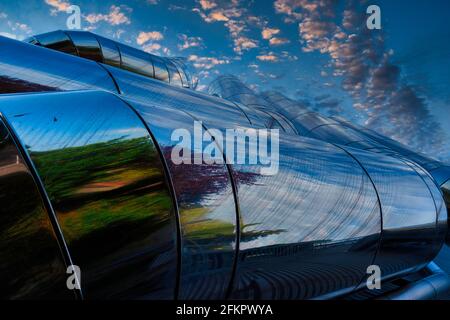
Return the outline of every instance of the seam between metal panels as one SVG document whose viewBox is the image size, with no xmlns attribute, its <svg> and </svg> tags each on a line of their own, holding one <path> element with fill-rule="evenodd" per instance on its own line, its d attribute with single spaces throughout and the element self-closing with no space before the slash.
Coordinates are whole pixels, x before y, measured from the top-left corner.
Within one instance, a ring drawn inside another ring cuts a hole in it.
<svg viewBox="0 0 450 320">
<path fill-rule="evenodd" d="M 293 123 L 284 115 L 279 111 L 272 111 L 272 113 L 278 116 L 283 119 L 294 132 L 296 135 L 300 135 L 298 131 L 295 127 Z"/>
<path fill-rule="evenodd" d="M 109 75 L 110 79 L 111 78 L 114 85 L 116 89 L 118 94 L 121 95 L 122 93 L 120 88 L 116 80 L 109 69 L 106 66 L 99 62 L 96 63 Z"/>
<path fill-rule="evenodd" d="M 103 52 L 103 48 L 98 38 L 94 33 L 93 36 L 95 39 L 98 45 L 99 45 L 100 53 L 102 61 L 98 62 L 99 63 L 104 63 L 105 59 Z"/>
<path fill-rule="evenodd" d="M 81 57 L 80 54 L 78 47 L 75 45 L 73 40 L 71 36 L 65 31 L 63 31 L 61 30 L 62 33 L 67 36 L 71 43 L 73 47 L 74 47 L 78 57 Z"/>
<path fill-rule="evenodd" d="M 309 130 L 309 132 L 311 132 L 321 127 L 328 126 L 343 126 L 339 123 L 327 123 L 325 124 L 321 124 L 317 126 L 316 126 Z"/>
<path fill-rule="evenodd" d="M 237 270 L 237 265 L 239 258 L 240 249 L 241 231 L 241 214 L 237 186 L 234 180 L 234 172 L 232 167 L 227 162 L 226 156 L 220 145 L 216 144 L 219 149 L 222 153 L 228 173 L 230 177 L 230 182 L 232 189 L 235 202 L 236 222 L 236 249 L 235 249 L 231 275 L 230 278 L 229 285 L 225 293 L 225 299 L 229 299 L 232 293 Z M 196 121 L 201 121 L 187 111 L 181 110 L 182 111 L 191 117 Z M 209 130 L 208 129 L 202 122 L 202 125 L 205 130 Z"/>
<path fill-rule="evenodd" d="M 446 184 L 449 182 L 450 182 L 450 179 L 447 180 L 441 184 L 440 188 L 441 188 Z"/>
<path fill-rule="evenodd" d="M 115 79 L 112 74 L 102 63 L 98 62 L 95 63 L 98 65 L 108 74 L 112 81 L 116 89 L 118 94 L 122 94 L 121 93 L 120 89 Z M 80 54 L 78 46 L 75 45 L 72 38 L 68 32 L 64 31 L 62 31 L 69 39 L 71 43 L 75 49 L 78 57 L 82 58 Z M 102 57 L 102 60 L 104 60 L 104 58 L 102 52 L 102 48 L 100 43 L 97 38 L 98 37 L 94 37 L 100 49 L 100 53 Z M 119 50 L 119 54 L 120 56 L 120 52 Z"/>
<path fill-rule="evenodd" d="M 416 175 L 420 177 L 421 181 L 422 180 L 430 194 L 435 208 L 436 214 L 435 225 L 436 241 L 438 238 L 438 224 L 439 216 L 440 212 L 438 212 L 436 201 L 432 192 L 430 188 L 423 177 L 409 161 L 401 157 L 400 156 L 399 160 L 406 164 L 409 167 L 413 170 Z M 441 249 L 443 245 L 443 243 L 441 243 L 435 255 L 436 256 Z M 443 201 L 443 205 L 446 206 L 444 198 Z"/>
<path fill-rule="evenodd" d="M 169 187 L 169 191 L 171 196 L 174 207 L 177 237 L 177 249 L 176 247 L 177 255 L 177 265 L 176 282 L 174 292 L 174 299 L 177 300 L 179 292 L 182 260 L 182 256 L 181 225 L 178 202 L 176 196 L 171 174 L 163 153 L 156 139 L 147 123 L 135 108 L 130 104 L 119 97 L 120 96 L 115 95 L 117 99 L 121 100 L 138 118 L 142 123 L 148 132 L 159 154 L 161 159 L 161 163 L 165 174 L 165 179 Z"/>
<path fill-rule="evenodd" d="M 252 121 L 250 119 L 247 114 L 238 104 L 233 101 L 229 101 L 238 108 L 244 115 L 247 119 L 249 121 L 250 125 L 253 125 Z"/>
<path fill-rule="evenodd" d="M 65 241 L 63 233 L 59 225 L 56 214 L 45 188 L 43 182 L 40 177 L 38 171 L 25 147 L 22 143 L 17 134 L 4 115 L 0 111 L 0 121 L 2 121 L 10 133 L 13 141 L 22 157 L 30 172 L 40 195 L 43 203 L 48 215 L 54 231 L 58 245 L 59 245 L 66 267 L 74 265 L 67 245 Z M 84 299 L 82 289 L 78 290 L 74 290 L 77 299 L 82 300 Z M 80 278 L 76 280 L 81 284 Z"/>
<path fill-rule="evenodd" d="M 383 239 L 384 230 L 383 219 L 383 210 L 380 197 L 376 186 L 373 180 L 368 171 L 360 161 L 352 154 L 344 148 L 338 145 L 332 144 L 334 145 L 345 152 L 346 153 L 359 164 L 359 165 L 365 173 L 369 179 L 374 189 L 379 207 L 380 213 L 380 222 L 381 226 L 380 233 L 378 241 L 377 249 L 376 250 L 372 260 L 371 265 L 375 265 L 374 264 L 380 252 Z M 364 277 L 363 275 L 363 277 L 359 283 L 355 288 L 357 288 L 363 283 Z"/>
</svg>

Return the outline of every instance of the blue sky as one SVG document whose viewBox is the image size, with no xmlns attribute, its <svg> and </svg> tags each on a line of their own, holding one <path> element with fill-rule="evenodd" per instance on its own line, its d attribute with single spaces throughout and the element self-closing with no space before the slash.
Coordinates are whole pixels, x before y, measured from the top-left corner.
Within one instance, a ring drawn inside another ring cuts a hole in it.
<svg viewBox="0 0 450 320">
<path fill-rule="evenodd" d="M 418 150 L 450 162 L 450 23 L 450 0 L 425 1 L 389 0 L 385 1 L 329 0 L 259 0 L 255 1 L 233 0 L 184 0 L 180 1 L 158 0 L 99 1 L 71 0 L 30 0 L 18 1 L 0 0 L 0 34 L 21 39 L 30 35 L 66 28 L 66 8 L 72 4 L 80 6 L 82 15 L 82 28 L 159 55 L 186 56 L 201 81 L 199 88 L 204 90 L 217 75 L 230 73 L 238 76 L 256 91 L 277 90 L 294 99 L 303 101 L 326 115 L 340 115 L 392 137 Z M 382 9 L 382 31 L 370 31 L 365 28 L 366 8 L 371 4 L 376 4 Z"/>
</svg>

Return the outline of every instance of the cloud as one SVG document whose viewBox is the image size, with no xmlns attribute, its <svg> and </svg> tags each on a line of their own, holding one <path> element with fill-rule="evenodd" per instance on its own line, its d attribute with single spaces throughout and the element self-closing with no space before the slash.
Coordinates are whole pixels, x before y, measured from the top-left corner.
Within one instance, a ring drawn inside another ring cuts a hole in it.
<svg viewBox="0 0 450 320">
<path fill-rule="evenodd" d="M 222 21 L 227 21 L 231 20 L 222 12 L 220 11 L 216 11 L 211 13 L 210 13 L 207 18 L 207 22 Z"/>
<path fill-rule="evenodd" d="M 3 12 L 0 12 L 0 19 L 5 19 L 9 16 L 5 13 Z"/>
<path fill-rule="evenodd" d="M 179 5 L 171 4 L 168 6 L 168 10 L 171 11 L 176 11 L 178 10 L 182 11 L 187 10 L 189 9 L 185 6 Z"/>
<path fill-rule="evenodd" d="M 95 24 L 102 21 L 106 22 L 111 25 L 115 26 L 116 25 L 126 24 L 130 24 L 131 22 L 130 18 L 121 10 L 123 10 L 129 13 L 133 11 L 130 7 L 123 5 L 120 6 L 112 5 L 108 14 L 93 14 L 95 13 L 90 14 L 85 17 L 86 21 L 91 24 Z"/>
<path fill-rule="evenodd" d="M 279 60 L 278 55 L 277 57 L 274 53 L 270 53 L 265 55 L 260 55 L 256 56 L 257 59 L 261 61 L 273 62 L 277 62 Z"/>
<path fill-rule="evenodd" d="M 165 55 L 167 56 L 171 54 L 170 49 L 161 45 L 158 41 L 164 40 L 164 35 L 158 31 L 153 31 L 145 32 L 141 31 L 138 35 L 136 39 L 136 43 L 141 46 L 143 51 L 157 55 Z"/>
<path fill-rule="evenodd" d="M 283 60 L 292 61 L 297 61 L 298 59 L 299 58 L 295 55 L 290 54 L 290 52 L 288 51 L 281 51 L 281 58 L 282 56 Z"/>
<path fill-rule="evenodd" d="M 18 31 L 23 33 L 30 34 L 32 33 L 32 29 L 27 24 L 23 23 L 17 22 L 13 24 L 13 23 L 10 22 L 8 23 L 12 30 L 13 31 Z"/>
<path fill-rule="evenodd" d="M 199 13 L 199 14 L 204 21 L 208 23 L 219 22 L 226 22 L 230 20 L 227 16 L 225 11 L 219 10 L 211 12 L 207 14 L 199 9 L 198 8 L 194 8 L 193 11 Z"/>
<path fill-rule="evenodd" d="M 243 51 L 255 48 L 259 47 L 258 46 L 258 42 L 244 36 L 240 36 L 234 39 L 234 51 L 239 54 L 241 54 Z"/>
<path fill-rule="evenodd" d="M 288 44 L 286 43 L 290 43 L 290 41 L 288 39 L 284 38 L 278 38 L 274 37 L 269 40 L 270 45 L 274 46 Z"/>
<path fill-rule="evenodd" d="M 261 29 L 263 29 L 267 26 L 268 22 L 264 17 L 252 15 L 250 14 L 245 16 L 245 21 L 250 25 L 255 26 Z"/>
<path fill-rule="evenodd" d="M 200 0 L 199 2 L 203 10 L 209 10 L 214 8 L 218 6 L 217 5 L 214 1 L 204 0 Z"/>
<path fill-rule="evenodd" d="M 198 69 L 209 70 L 213 68 L 218 65 L 222 65 L 231 63 L 229 59 L 220 59 L 213 57 L 203 57 L 195 55 L 190 55 L 187 60 L 192 63 L 194 67 Z"/>
<path fill-rule="evenodd" d="M 149 32 L 140 32 L 137 38 L 136 37 L 136 42 L 138 45 L 142 45 L 147 42 L 151 40 L 154 41 L 158 41 L 164 39 L 164 37 L 162 33 L 158 31 L 151 31 Z"/>
<path fill-rule="evenodd" d="M 200 6 L 191 10 L 197 12 L 204 21 L 208 23 L 223 22 L 225 27 L 229 30 L 230 36 L 233 41 L 233 50 L 239 55 L 243 54 L 243 52 L 257 47 L 258 43 L 257 41 L 248 37 L 245 33 L 248 29 L 248 24 L 253 24 L 257 25 L 262 23 L 262 19 L 248 14 L 247 8 L 242 7 L 240 0 L 233 0 L 225 2 L 205 1 L 199 0 Z"/>
<path fill-rule="evenodd" d="M 157 5 L 159 2 L 159 0 L 146 0 L 147 3 L 151 5 Z"/>
<path fill-rule="evenodd" d="M 274 6 L 277 13 L 281 13 L 286 15 L 290 17 L 294 15 L 295 15 L 295 18 L 300 19 L 301 17 L 302 16 L 298 13 L 296 13 L 294 12 L 295 8 L 295 4 L 294 1 L 280 0 L 278 0 L 274 2 Z"/>
<path fill-rule="evenodd" d="M 45 3 L 52 7 L 51 12 L 52 15 L 56 15 L 58 11 L 59 12 L 66 12 L 67 10 L 71 5 L 69 2 L 61 0 L 45 0 Z"/>
<path fill-rule="evenodd" d="M 163 47 L 160 44 L 156 43 L 152 43 L 150 44 L 144 45 L 143 48 L 144 51 L 149 53 L 153 53 L 153 54 L 160 50 Z"/>
<path fill-rule="evenodd" d="M 284 14 L 286 16 L 285 21 L 287 23 L 293 23 L 300 20 L 304 18 L 305 12 L 308 13 L 316 12 L 320 9 L 324 13 L 329 13 L 329 11 L 325 11 L 329 4 L 337 1 L 329 0 L 320 0 L 316 1 L 304 0 L 275 0 L 274 5 L 275 11 L 280 14 Z"/>
<path fill-rule="evenodd" d="M 277 28 L 275 28 L 263 27 L 261 34 L 262 34 L 262 38 L 266 40 L 269 40 L 269 44 L 272 46 L 276 46 L 286 44 L 290 42 L 287 38 L 274 37 L 279 34 L 281 30 Z"/>
<path fill-rule="evenodd" d="M 14 22 L 10 20 L 6 20 L 6 23 L 10 30 L 6 31 L 6 30 L 1 32 L 2 36 L 10 38 L 19 40 L 23 40 L 24 38 L 32 33 L 32 30 L 30 26 L 24 23 L 20 22 Z M 7 15 L 2 15 L 0 12 L 0 18 L 5 17 L 3 18 L 7 19 Z"/>
<path fill-rule="evenodd" d="M 164 46 L 159 43 L 153 43 L 149 42 L 151 43 L 147 43 L 142 46 L 141 46 L 143 51 L 156 55 L 161 56 L 171 56 L 171 50 L 167 47 Z"/>
<path fill-rule="evenodd" d="M 200 37 L 190 37 L 185 34 L 181 34 L 177 37 L 181 40 L 182 40 L 182 43 L 178 45 L 178 49 L 181 51 L 191 48 L 195 47 L 202 48 L 204 47 L 203 39 Z"/>
<path fill-rule="evenodd" d="M 306 0 L 277 0 L 274 5 L 277 12 L 286 16 L 290 22 L 297 21 L 299 25 L 299 36 L 305 52 L 317 51 L 330 57 L 333 75 L 342 78 L 342 88 L 348 92 L 353 99 L 354 108 L 366 117 L 366 126 L 412 147 L 419 151 L 427 151 L 434 155 L 443 154 L 443 143 L 445 136 L 442 129 L 430 114 L 426 101 L 415 87 L 408 84 L 407 79 L 401 77 L 401 66 L 392 62 L 392 51 L 385 48 L 384 33 L 369 31 L 365 26 L 366 18 L 365 11 L 366 3 L 356 1 L 348 2 L 341 15 L 342 19 L 339 24 L 336 18 L 338 10 L 337 2 L 323 0 L 312 3 Z M 327 101 L 317 104 L 318 107 L 328 109 L 337 107 L 336 101 Z"/>
<path fill-rule="evenodd" d="M 274 28 L 267 28 L 269 27 L 262 29 L 262 35 L 263 39 L 268 40 L 279 33 L 280 33 L 280 29 Z"/>
</svg>

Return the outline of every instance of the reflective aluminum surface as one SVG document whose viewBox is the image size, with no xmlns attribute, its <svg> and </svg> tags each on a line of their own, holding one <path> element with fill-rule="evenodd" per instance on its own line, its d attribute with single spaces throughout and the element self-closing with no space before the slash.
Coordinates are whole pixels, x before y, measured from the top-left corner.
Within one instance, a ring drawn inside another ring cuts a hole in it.
<svg viewBox="0 0 450 320">
<path fill-rule="evenodd" d="M 229 172 L 226 164 L 194 164 L 194 158 L 202 154 L 195 154 L 194 140 L 190 140 L 189 147 L 191 164 L 175 164 L 172 160 L 172 151 L 179 141 L 171 138 L 173 130 L 180 128 L 187 130 L 194 137 L 194 119 L 186 113 L 173 108 L 171 104 L 162 100 L 148 104 L 144 104 L 130 101 L 130 103 L 145 120 L 159 145 L 169 169 L 174 186 L 180 217 L 182 244 L 182 260 L 181 279 L 179 299 L 224 299 L 228 290 L 233 272 L 237 235 L 237 221 L 236 204 Z M 211 142 L 203 142 L 202 148 L 206 147 Z"/>
<path fill-rule="evenodd" d="M 450 180 L 448 180 L 448 181 L 441 186 L 441 187 L 444 197 L 445 202 L 447 206 L 447 214 L 450 218 Z M 447 244 L 450 244 L 450 232 L 448 233 L 447 234 L 447 239 L 446 237 Z"/>
<path fill-rule="evenodd" d="M 131 109 L 114 95 L 100 92 L 70 92 L 66 93 L 34 94 L 25 96 L 13 95 L 0 97 L 0 109 L 12 126 L 30 156 L 45 187 L 71 255 L 74 264 L 80 267 L 82 274 L 81 284 L 85 298 L 106 299 L 174 299 L 177 274 L 177 261 L 175 209 L 167 184 L 159 154 L 145 126 Z"/>
<path fill-rule="evenodd" d="M 66 289 L 66 266 L 49 216 L 33 176 L 18 149 L 9 131 L 0 118 L 0 262 L 0 280 L 1 286 L 0 299 L 75 299 L 75 293 Z"/>
<path fill-rule="evenodd" d="M 382 214 L 382 232 L 380 246 L 374 264 L 379 265 L 383 275 L 388 276 L 420 266 L 436 256 L 440 248 L 436 248 L 435 243 L 437 239 L 436 225 L 438 212 L 434 200 L 426 183 L 414 169 L 402 161 L 395 158 L 354 149 L 347 149 L 362 165 L 367 171 L 374 183 L 380 199 Z"/>
<path fill-rule="evenodd" d="M 87 59 L 121 68 L 144 76 L 158 79 L 179 87 L 189 88 L 193 87 L 192 80 L 183 62 L 178 58 L 168 58 L 158 57 L 130 46 L 101 37 L 90 32 L 73 30 L 67 31 L 59 30 L 31 37 L 25 40 L 31 44 L 41 46 Z M 159 73 L 161 66 L 170 71 L 170 78 L 161 77 Z M 157 63 L 157 67 L 154 71 L 154 59 Z"/>
<path fill-rule="evenodd" d="M 63 54 L 59 52 L 10 39 L 0 36 L 0 93 L 20 93 L 27 92 L 99 89 L 116 92 L 116 88 L 110 76 L 95 62 L 80 58 L 67 54 Z"/>
<path fill-rule="evenodd" d="M 372 264 L 381 230 L 381 215 L 376 193 L 369 179 L 357 163 L 344 152 L 330 145 L 316 141 L 287 135 L 280 135 L 280 170 L 275 176 L 260 176 L 258 166 L 233 165 L 237 182 L 242 221 L 240 249 L 235 287 L 232 297 L 236 299 L 307 299 L 335 292 L 349 292 L 359 285 L 365 275 L 367 266 Z M 243 181 L 241 177 L 251 175 L 251 180 Z"/>
<path fill-rule="evenodd" d="M 367 266 L 376 263 L 383 269 L 383 279 L 419 269 L 433 259 L 443 240 L 446 218 L 439 186 L 447 182 L 445 165 L 419 155 L 391 140 L 337 118 L 327 118 L 309 111 L 301 104 L 271 93 L 259 98 L 236 82 L 221 82 L 218 88 L 227 88 L 230 101 L 168 85 L 163 82 L 110 66 L 102 66 L 91 61 L 0 37 L 0 72 L 2 93 L 98 89 L 121 94 L 121 98 L 105 92 L 81 92 L 0 96 L 0 108 L 32 160 L 53 207 L 74 262 L 84 270 L 85 280 L 82 284 L 87 298 L 175 298 L 179 275 L 179 297 L 186 299 L 211 298 L 314 298 L 333 297 L 348 293 L 364 284 Z M 193 120 L 200 120 L 205 129 L 276 128 L 280 130 L 280 171 L 273 176 L 261 175 L 259 165 L 173 165 L 169 153 L 178 142 L 171 139 L 172 130 L 182 128 L 192 133 Z M 114 46 L 107 46 L 110 60 L 118 61 Z M 298 136 L 307 134 L 315 140 Z M 449 193 L 443 185 L 444 197 Z"/>
<path fill-rule="evenodd" d="M 107 66 L 107 68 L 115 79 L 121 92 L 122 96 L 144 103 L 170 105 L 173 109 L 184 110 L 200 121 L 203 121 L 207 128 L 228 128 L 240 126 L 245 127 L 249 126 L 249 121 L 241 109 L 234 104 L 221 99 L 194 91 L 173 87 L 161 82 L 115 68 Z"/>
</svg>

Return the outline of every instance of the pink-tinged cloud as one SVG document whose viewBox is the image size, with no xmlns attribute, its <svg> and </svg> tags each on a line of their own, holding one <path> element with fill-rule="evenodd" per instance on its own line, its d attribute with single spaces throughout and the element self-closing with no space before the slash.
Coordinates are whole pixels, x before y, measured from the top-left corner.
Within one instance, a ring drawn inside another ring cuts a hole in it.
<svg viewBox="0 0 450 320">
<path fill-rule="evenodd" d="M 149 53 L 153 53 L 154 54 L 158 52 L 162 47 L 160 44 L 156 43 L 152 43 L 150 44 L 144 45 L 143 48 L 144 51 Z"/>
<path fill-rule="evenodd" d="M 137 38 L 136 37 L 136 42 L 138 45 L 142 45 L 147 42 L 150 41 L 159 41 L 163 39 L 164 39 L 164 37 L 162 33 L 158 31 L 151 31 L 149 32 L 140 32 Z"/>
<path fill-rule="evenodd" d="M 274 46 L 283 45 L 291 42 L 288 39 L 284 38 L 280 38 L 274 37 L 269 40 L 270 45 Z"/>
<path fill-rule="evenodd" d="M 272 62 L 277 62 L 279 59 L 276 55 L 271 53 L 271 54 L 264 55 L 260 55 L 256 56 L 257 59 L 261 61 Z"/>
<path fill-rule="evenodd" d="M 214 8 L 217 7 L 217 3 L 213 2 L 215 1 L 205 0 L 200 0 L 199 3 L 201 6 L 203 10 L 209 10 Z"/>
<path fill-rule="evenodd" d="M 199 2 L 201 7 L 192 9 L 193 12 L 197 12 L 204 21 L 208 23 L 219 22 L 223 22 L 225 27 L 228 28 L 231 38 L 233 41 L 233 50 L 240 55 L 245 51 L 258 47 L 258 42 L 250 38 L 244 34 L 248 29 L 248 24 L 258 24 L 262 25 L 261 19 L 254 16 L 248 15 L 248 9 L 242 6 L 241 2 L 237 0 L 232 0 L 227 2 L 203 1 Z"/>
<path fill-rule="evenodd" d="M 268 40 L 274 36 L 280 33 L 280 29 L 276 28 L 269 28 L 267 27 L 262 30 L 262 35 L 263 39 Z"/>
<path fill-rule="evenodd" d="M 188 61 L 192 63 L 195 68 L 205 70 L 209 70 L 213 68 L 218 65 L 229 64 L 231 60 L 225 59 L 220 59 L 213 57 L 204 57 L 196 55 L 191 55 L 188 57 Z"/>
<path fill-rule="evenodd" d="M 66 12 L 71 5 L 71 3 L 67 1 L 61 0 L 45 0 L 45 3 L 52 7 L 50 11 L 52 16 L 54 16 L 59 12 Z"/>
<path fill-rule="evenodd" d="M 111 5 L 109 13 L 105 14 L 96 14 L 92 13 L 85 17 L 86 21 L 91 24 L 95 24 L 102 21 L 114 26 L 124 24 L 130 24 L 131 22 L 130 18 L 121 10 L 123 10 L 129 13 L 132 12 L 132 9 L 126 6 L 122 5 L 121 6 Z"/>
<path fill-rule="evenodd" d="M 178 49 L 181 51 L 191 48 L 197 47 L 199 48 L 203 48 L 204 46 L 203 39 L 200 37 L 190 37 L 185 34 L 181 34 L 178 36 L 181 41 L 182 39 L 182 43 L 178 45 Z"/>
<path fill-rule="evenodd" d="M 241 36 L 234 39 L 234 51 L 239 54 L 242 54 L 243 51 L 246 51 L 258 47 L 258 42 L 244 36 Z"/>
</svg>

